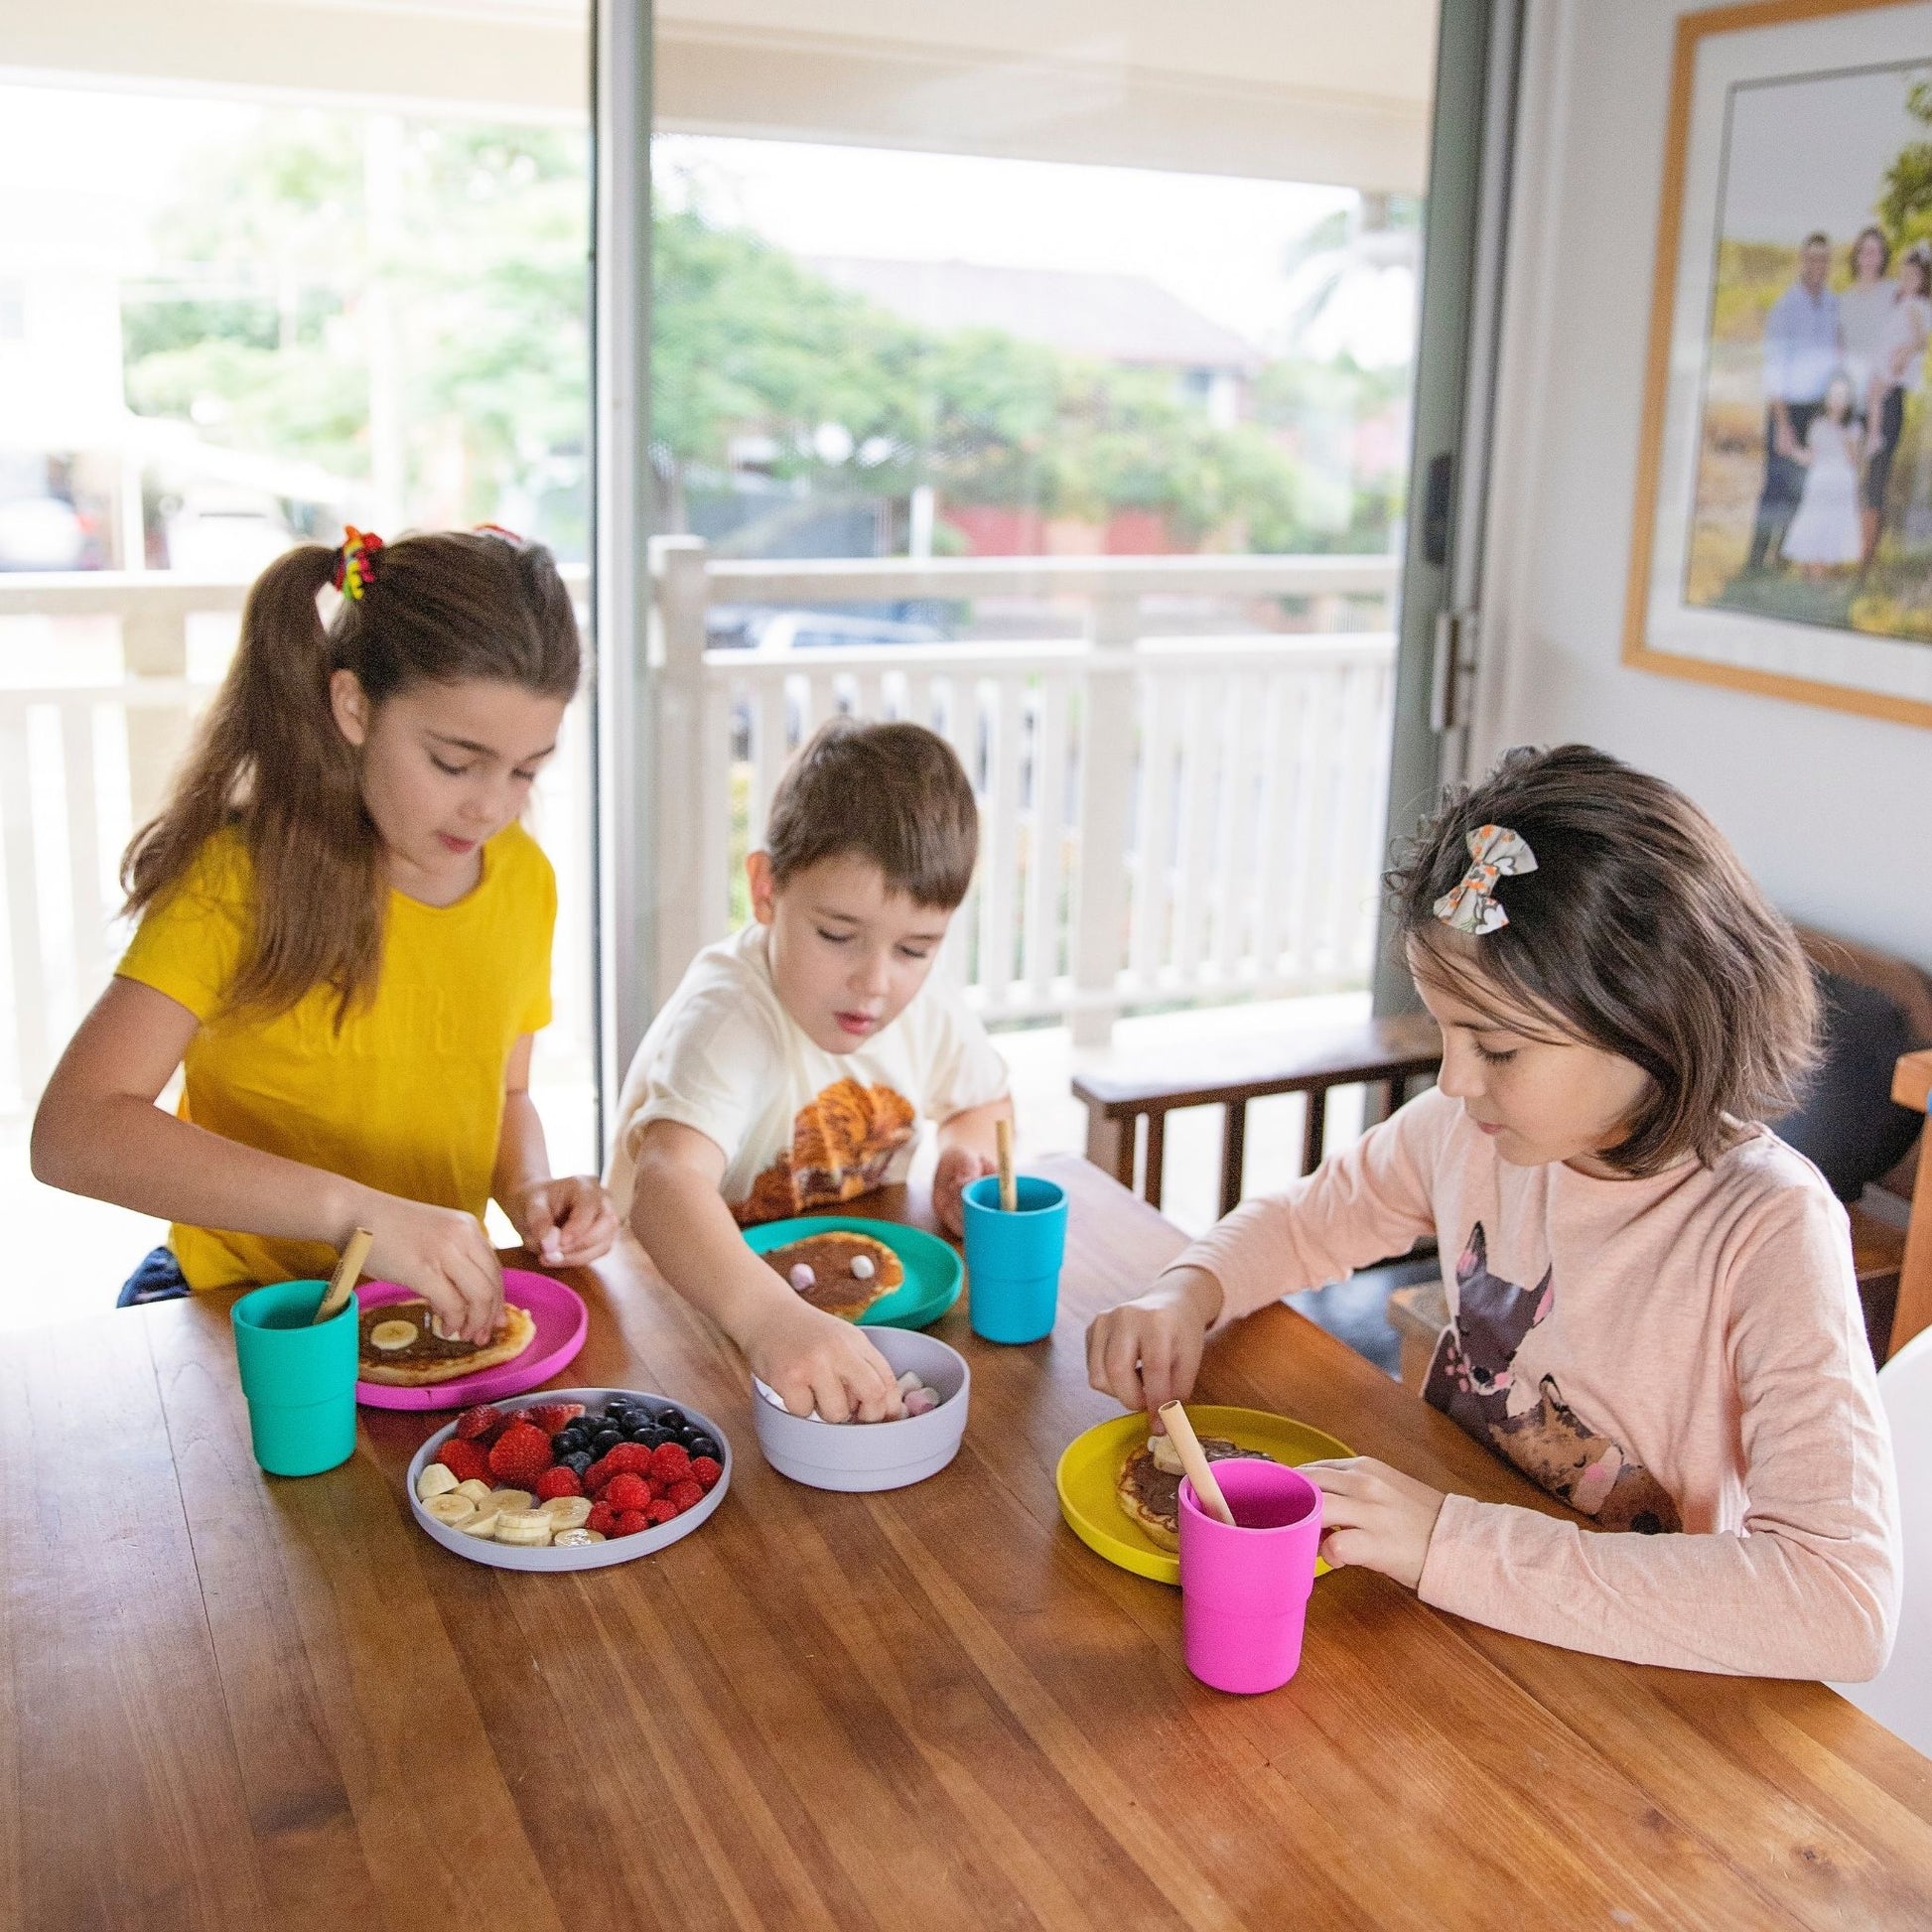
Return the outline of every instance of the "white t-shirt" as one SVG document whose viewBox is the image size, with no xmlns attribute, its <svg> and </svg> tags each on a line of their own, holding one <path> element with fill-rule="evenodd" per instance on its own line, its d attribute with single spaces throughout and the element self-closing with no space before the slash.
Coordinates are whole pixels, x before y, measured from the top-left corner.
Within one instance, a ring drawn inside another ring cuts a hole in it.
<svg viewBox="0 0 1932 1932">
<path fill-rule="evenodd" d="M 931 975 L 896 1021 L 851 1052 L 834 1055 L 815 1045 L 784 1010 L 772 984 L 765 926 L 756 923 L 701 952 L 649 1029 L 624 1078 L 608 1181 L 621 1213 L 628 1214 L 642 1127 L 659 1118 L 677 1121 L 712 1139 L 728 1157 L 720 1190 L 743 1225 L 834 1206 L 906 1175 L 924 1118 L 939 1122 L 1007 1095 L 1008 1068 L 980 1023 L 953 989 Z"/>
</svg>

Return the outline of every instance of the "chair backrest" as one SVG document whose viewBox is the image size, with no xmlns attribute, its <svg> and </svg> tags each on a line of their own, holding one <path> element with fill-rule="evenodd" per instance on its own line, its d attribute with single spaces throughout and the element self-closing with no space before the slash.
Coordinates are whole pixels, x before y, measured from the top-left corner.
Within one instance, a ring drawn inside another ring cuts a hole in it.
<svg viewBox="0 0 1932 1932">
<path fill-rule="evenodd" d="M 1917 1335 L 1879 1372 L 1878 1383 L 1892 1435 L 1899 1487 L 1904 1570 L 1903 1601 L 1896 1642 L 1885 1672 L 1868 1683 L 1836 1686 L 1840 1693 L 1925 1755 L 1932 1756 L 1932 1331 Z"/>
</svg>

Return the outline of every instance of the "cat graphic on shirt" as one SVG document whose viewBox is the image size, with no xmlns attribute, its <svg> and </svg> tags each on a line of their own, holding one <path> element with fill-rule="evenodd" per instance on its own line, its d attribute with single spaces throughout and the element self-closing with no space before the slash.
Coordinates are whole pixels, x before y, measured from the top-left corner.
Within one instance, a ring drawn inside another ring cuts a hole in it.
<svg viewBox="0 0 1932 1932">
<path fill-rule="evenodd" d="M 1424 1392 L 1429 1401 L 1543 1486 L 1607 1529 L 1653 1533 L 1681 1530 L 1677 1505 L 1662 1485 L 1615 1442 L 1592 1429 L 1564 1401 L 1553 1376 L 1541 1377 L 1535 1402 L 1512 1416 L 1509 1396 L 1517 1384 L 1514 1359 L 1526 1336 L 1549 1315 L 1555 1301 L 1551 1269 L 1529 1290 L 1489 1272 L 1484 1229 L 1478 1221 L 1456 1266 L 1457 1310 L 1440 1340 Z"/>
</svg>

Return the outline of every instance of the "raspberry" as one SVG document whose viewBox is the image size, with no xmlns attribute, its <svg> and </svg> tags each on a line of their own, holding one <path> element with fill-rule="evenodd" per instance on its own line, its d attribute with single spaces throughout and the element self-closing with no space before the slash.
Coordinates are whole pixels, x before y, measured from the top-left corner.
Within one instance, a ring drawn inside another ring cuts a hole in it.
<svg viewBox="0 0 1932 1932">
<path fill-rule="evenodd" d="M 723 1472 L 721 1463 L 713 1457 L 700 1455 L 692 1457 L 690 1477 L 707 1493 L 721 1479 Z"/>
<path fill-rule="evenodd" d="M 534 1406 L 521 1412 L 521 1419 L 540 1429 L 547 1436 L 554 1436 L 576 1418 L 585 1413 L 584 1405 L 576 1403 L 556 1403 Z"/>
<path fill-rule="evenodd" d="M 653 1465 L 653 1452 L 638 1443 L 622 1443 L 609 1450 L 603 1460 L 603 1466 L 608 1474 L 626 1473 L 648 1474 Z"/>
<path fill-rule="evenodd" d="M 552 1466 L 553 1458 L 548 1438 L 539 1429 L 517 1421 L 505 1429 L 488 1452 L 489 1472 L 500 1480 L 518 1487 L 530 1487 L 537 1477 Z"/>
<path fill-rule="evenodd" d="M 668 1483 L 674 1483 L 688 1478 L 691 1471 L 691 1459 L 687 1450 L 678 1444 L 664 1444 L 651 1452 L 651 1474 Z"/>
<path fill-rule="evenodd" d="M 619 1471 L 613 1470 L 604 1458 L 594 1462 L 584 1471 L 583 1478 L 585 1493 L 600 1497 L 608 1484 Z"/>
<path fill-rule="evenodd" d="M 697 1481 L 688 1478 L 672 1485 L 667 1492 L 665 1499 L 673 1508 L 676 1513 L 681 1513 L 702 1501 L 705 1491 Z"/>
<path fill-rule="evenodd" d="M 505 1418 L 499 1409 L 487 1404 L 465 1409 L 459 1416 L 455 1425 L 457 1438 L 466 1441 L 490 1441 L 503 1426 Z"/>
<path fill-rule="evenodd" d="M 672 1520 L 678 1512 L 675 1506 L 661 1497 L 653 1499 L 645 1513 L 648 1523 L 654 1527 Z"/>
<path fill-rule="evenodd" d="M 615 1533 L 618 1514 L 608 1503 L 601 1501 L 595 1503 L 585 1526 L 609 1537 Z"/>
<path fill-rule="evenodd" d="M 479 1443 L 454 1436 L 443 1445 L 435 1459 L 451 1470 L 460 1481 L 474 1479 L 488 1480 L 491 1473 L 488 1454 Z"/>
<path fill-rule="evenodd" d="M 644 1511 L 633 1509 L 621 1512 L 616 1516 L 614 1535 L 621 1537 L 637 1533 L 649 1527 L 648 1519 Z"/>
<path fill-rule="evenodd" d="M 545 1471 L 538 1479 L 534 1493 L 538 1501 L 542 1502 L 561 1497 L 574 1497 L 583 1495 L 583 1487 L 575 1472 L 563 1466 L 557 1466 Z"/>
<path fill-rule="evenodd" d="M 652 1499 L 648 1485 L 642 1477 L 632 1472 L 621 1472 L 613 1477 L 602 1498 L 621 1513 L 644 1509 Z"/>
</svg>

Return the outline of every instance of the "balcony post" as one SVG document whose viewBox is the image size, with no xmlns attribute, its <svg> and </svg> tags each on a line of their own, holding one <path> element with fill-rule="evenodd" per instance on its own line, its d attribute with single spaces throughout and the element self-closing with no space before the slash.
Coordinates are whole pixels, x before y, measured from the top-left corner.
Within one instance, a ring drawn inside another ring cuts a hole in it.
<svg viewBox="0 0 1932 1932">
<path fill-rule="evenodd" d="M 647 655 L 656 691 L 656 725 L 650 785 L 656 801 L 655 937 L 654 983 L 658 1002 L 666 1000 L 697 951 L 721 935 L 713 926 L 724 880 L 706 878 L 707 857 L 721 850 L 731 808 L 729 743 L 715 744 L 707 726 L 704 658 L 708 600 L 707 547 L 701 538 L 671 534 L 650 539 L 650 573 L 654 591 Z"/>
<path fill-rule="evenodd" d="M 1111 1038 L 1126 928 L 1127 843 L 1135 752 L 1136 647 L 1140 626 L 1139 597 L 1128 592 L 1096 595 L 1089 610 L 1089 651 L 1082 687 L 1084 713 L 1079 787 L 1079 861 L 1074 883 L 1072 973 L 1076 1004 L 1069 1021 L 1075 1046 L 1104 1046 Z"/>
<path fill-rule="evenodd" d="M 190 713 L 185 705 L 130 706 L 126 713 L 131 818 L 136 829 L 158 810 L 189 735 Z M 183 680 L 187 677 L 186 613 L 173 603 L 147 599 L 137 586 L 123 593 L 119 616 L 123 668 L 129 679 Z"/>
</svg>

